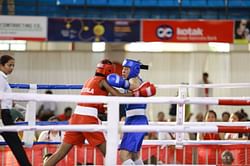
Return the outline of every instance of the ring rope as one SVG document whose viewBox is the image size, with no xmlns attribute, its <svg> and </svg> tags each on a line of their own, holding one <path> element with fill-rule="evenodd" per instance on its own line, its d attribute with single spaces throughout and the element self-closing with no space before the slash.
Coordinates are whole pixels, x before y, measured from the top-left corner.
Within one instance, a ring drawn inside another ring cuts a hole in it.
<svg viewBox="0 0 250 166">
<path fill-rule="evenodd" d="M 249 145 L 250 143 L 250 141 L 246 140 L 198 140 L 200 141 L 192 140 L 183 140 L 182 143 L 182 145 L 198 145 L 196 146 L 203 145 L 219 145 L 217 144 L 224 145 Z M 143 145 L 161 145 L 161 148 L 164 148 L 165 146 L 172 145 L 176 145 L 177 142 L 174 140 L 143 140 Z M 61 142 L 48 142 L 42 141 L 40 142 L 34 142 L 34 145 L 38 145 L 43 144 L 41 145 L 48 144 L 53 144 L 51 145 L 57 144 L 61 144 Z M 0 145 L 7 145 L 6 142 L 0 142 Z"/>
<path fill-rule="evenodd" d="M 192 126 L 198 126 L 196 125 L 205 126 L 212 126 L 210 125 L 217 126 L 245 126 L 249 125 L 249 122 L 236 122 L 232 123 L 224 122 L 185 122 L 184 124 L 191 127 Z M 60 125 L 65 124 L 63 125 L 68 125 L 68 121 L 38 121 L 37 120 L 36 125 Z M 170 127 L 175 126 L 176 124 L 176 122 L 155 122 L 151 121 L 150 120 L 149 125 L 161 126 L 164 125 Z M 29 123 L 27 122 L 17 122 L 14 124 L 19 125 L 26 125 Z M 102 125 L 107 125 L 108 122 L 103 120 Z M 125 123 L 120 121 L 119 124 L 121 125 L 125 125 L 123 124 Z"/>
<path fill-rule="evenodd" d="M 250 97 L 232 98 L 226 98 L 222 97 L 218 98 L 206 98 L 208 97 L 201 98 L 193 97 L 181 98 L 180 96 L 176 97 L 151 97 L 147 98 L 139 97 L 136 98 L 132 97 L 105 97 L 93 96 L 67 95 L 56 95 L 36 94 L 32 94 L 12 93 L 10 94 L 4 93 L 0 95 L 0 100 L 5 100 L 12 99 L 22 101 L 30 101 L 31 104 L 37 101 L 60 102 L 77 102 L 94 103 L 98 103 L 101 101 L 108 104 L 108 110 L 112 114 L 108 114 L 108 122 L 107 126 L 94 126 L 95 130 L 91 129 L 89 130 L 96 131 L 98 130 L 103 131 L 107 130 L 107 154 L 106 163 L 112 165 L 116 163 L 116 157 L 113 155 L 116 150 L 116 147 L 112 146 L 118 142 L 118 139 L 113 139 L 118 137 L 118 131 L 120 130 L 124 132 L 136 132 L 135 129 L 140 130 L 140 127 L 143 127 L 142 131 L 143 130 L 147 129 L 146 132 L 151 131 L 166 131 L 166 126 L 125 126 L 118 126 L 118 118 L 118 114 L 117 109 L 119 109 L 119 104 L 128 103 L 140 103 L 144 102 L 153 103 L 160 103 L 179 104 L 179 106 L 186 104 L 199 104 L 222 105 L 250 105 Z M 237 126 L 233 128 L 226 126 L 211 126 L 207 127 L 203 126 L 195 126 L 189 127 L 183 124 L 173 127 L 169 127 L 171 131 L 176 133 L 175 145 L 181 147 L 185 141 L 183 139 L 180 134 L 184 132 L 219 132 L 227 131 L 234 132 L 241 130 L 244 132 L 248 132 L 250 131 L 248 126 Z M 40 126 L 31 125 L 27 126 L 20 126 L 28 130 L 35 130 L 44 127 L 43 131 L 48 126 Z M 203 84 L 196 88 L 216 88 L 216 85 L 216 84 L 208 85 Z M 82 129 L 84 128 L 87 132 L 91 126 L 85 125 L 80 127 L 81 131 L 86 131 Z M 179 91 L 184 92 L 184 87 L 188 87 L 186 85 L 181 88 L 178 84 Z M 69 131 L 77 131 L 79 130 L 71 127 Z M 58 131 L 59 125 L 57 129 L 54 125 L 53 129 Z M 70 127 L 70 124 L 65 126 L 59 126 L 62 127 Z M 239 88 L 239 83 L 235 87 Z M 36 89 L 33 84 L 32 89 Z M 222 87 L 225 88 L 225 83 Z M 248 87 L 250 85 L 243 85 Z M 221 87 L 218 84 L 217 87 Z M 10 125 L 5 127 L 11 127 Z M 229 86 L 232 88 L 232 85 Z M 227 129 L 232 128 L 229 130 Z"/>
<path fill-rule="evenodd" d="M 159 84 L 155 86 L 158 88 L 164 89 L 169 88 L 167 89 L 172 88 L 245 88 L 250 87 L 250 83 L 225 83 L 221 84 L 192 84 L 188 85 L 184 84 Z M 70 84 L 69 85 L 63 84 L 34 84 L 36 85 L 36 89 L 81 89 L 83 86 L 84 85 Z M 10 84 L 11 88 L 27 89 L 31 89 L 31 84 Z"/>
<path fill-rule="evenodd" d="M 222 105 L 250 105 L 250 97 L 195 97 L 188 97 L 184 99 L 181 99 L 177 97 L 125 97 L 103 96 L 94 96 L 72 95 L 62 95 L 54 94 L 54 95 L 30 93 L 0 93 L 0 99 L 3 100 L 29 101 L 50 102 L 73 102 L 77 103 L 81 102 L 90 103 L 100 103 L 101 100 L 103 104 L 104 103 L 111 103 L 115 101 L 121 104 L 131 103 L 132 104 L 141 103 L 147 101 L 145 102 L 152 103 L 157 103 L 180 104 L 199 104 Z"/>
<path fill-rule="evenodd" d="M 249 133 L 250 131 L 250 126 L 248 123 L 248 126 L 217 126 L 213 125 L 207 126 L 193 126 L 183 125 L 169 126 L 163 125 L 165 126 L 153 125 L 128 125 L 120 126 L 120 130 L 123 132 L 155 132 L 153 131 L 160 132 L 170 132 L 181 133 L 185 132 L 192 133 L 196 132 L 203 133 L 215 133 L 219 132 L 238 133 Z M 106 131 L 108 126 L 104 125 L 52 125 L 40 126 L 36 125 L 20 126 L 13 125 L 11 126 L 4 126 L 0 128 L 0 131 L 25 131 L 30 130 L 28 131 L 41 130 L 51 130 L 72 131 L 87 131 L 91 130 L 90 132 L 102 131 Z"/>
<path fill-rule="evenodd" d="M 217 144 L 226 145 L 234 145 L 241 144 L 246 145 L 250 144 L 250 141 L 248 140 L 198 140 L 200 141 L 194 140 L 182 140 L 182 145 L 219 145 Z M 165 145 L 176 145 L 177 141 L 175 140 L 143 140 L 143 145 L 162 145 L 162 149 L 164 146 Z"/>
<path fill-rule="evenodd" d="M 36 89 L 80 89 L 84 86 L 82 85 L 70 85 L 56 84 L 52 85 L 46 84 L 38 84 L 34 87 L 36 87 Z M 31 89 L 34 88 L 30 85 L 32 84 L 10 84 L 11 89 L 12 88 L 25 89 Z"/>
</svg>

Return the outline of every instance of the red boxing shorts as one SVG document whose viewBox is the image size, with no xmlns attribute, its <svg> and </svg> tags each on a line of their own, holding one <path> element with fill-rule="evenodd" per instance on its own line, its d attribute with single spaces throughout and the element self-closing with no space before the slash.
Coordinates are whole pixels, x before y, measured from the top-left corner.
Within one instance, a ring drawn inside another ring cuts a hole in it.
<svg viewBox="0 0 250 166">
<path fill-rule="evenodd" d="M 74 145 L 82 145 L 85 139 L 88 141 L 91 146 L 97 146 L 105 142 L 105 138 L 103 133 L 101 132 L 84 132 L 70 131 L 66 131 L 64 137 L 63 142 L 66 143 Z M 100 124 L 100 120 L 97 118 L 96 117 L 83 115 L 73 114 L 71 118 L 70 119 L 69 124 L 75 124 L 79 125 L 88 124 Z"/>
</svg>

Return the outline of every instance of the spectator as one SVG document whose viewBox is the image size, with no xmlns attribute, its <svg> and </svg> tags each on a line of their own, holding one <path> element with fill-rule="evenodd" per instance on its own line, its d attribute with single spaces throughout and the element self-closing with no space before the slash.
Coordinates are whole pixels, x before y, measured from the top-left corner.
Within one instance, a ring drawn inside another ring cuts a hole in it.
<svg viewBox="0 0 250 166">
<path fill-rule="evenodd" d="M 193 107 L 193 111 L 191 112 L 195 113 L 195 118 L 198 114 L 202 114 L 203 117 L 204 115 L 209 109 L 209 105 L 194 105 Z M 197 88 L 196 92 L 196 96 L 199 97 L 212 97 L 212 89 L 210 88 Z M 205 73 L 202 73 L 202 79 L 197 83 L 201 85 L 204 84 L 211 84 L 211 82 L 209 80 L 209 74 L 207 72 L 203 72 Z M 195 122 L 194 118 L 192 121 L 194 120 Z"/>
<path fill-rule="evenodd" d="M 200 113 L 196 114 L 195 119 L 196 122 L 203 122 L 204 118 L 204 116 L 202 112 L 198 112 Z M 197 133 L 189 133 L 191 141 L 192 140 L 197 140 Z"/>
<path fill-rule="evenodd" d="M 198 133 L 197 138 L 199 140 L 220 140 L 220 137 L 218 133 Z M 215 111 L 211 110 L 210 110 L 206 113 L 205 118 L 205 122 L 216 122 L 217 120 L 217 115 Z"/>
<path fill-rule="evenodd" d="M 228 112 L 223 112 L 222 115 L 222 122 L 228 122 L 230 117 L 230 113 Z"/>
<path fill-rule="evenodd" d="M 248 119 L 248 115 L 242 107 L 239 111 L 242 115 L 242 118 L 239 120 L 244 122 L 249 121 Z M 243 139 L 249 139 L 250 135 L 250 133 L 239 133 L 239 137 Z"/>
<path fill-rule="evenodd" d="M 57 103 L 53 102 L 43 102 L 40 107 L 38 111 L 38 115 L 37 115 L 39 120 L 42 121 L 47 121 L 50 117 L 54 116 L 57 109 Z M 44 93 L 47 94 L 51 94 L 52 96 L 53 92 L 50 90 L 48 90 Z"/>
<path fill-rule="evenodd" d="M 158 135 L 157 132 L 149 132 L 145 135 L 144 140 L 157 140 L 158 139 Z"/>
<path fill-rule="evenodd" d="M 204 117 L 203 114 L 204 113 L 198 113 L 195 118 L 196 118 L 196 121 L 199 122 L 203 122 Z"/>
<path fill-rule="evenodd" d="M 159 122 L 166 122 L 165 115 L 165 113 L 161 111 L 159 113 L 158 111 L 157 120 Z"/>
<path fill-rule="evenodd" d="M 158 139 L 161 140 L 175 140 L 176 138 L 176 133 L 172 132 L 174 133 L 166 132 L 159 132 L 158 135 Z M 185 140 L 189 140 L 190 138 L 188 133 L 184 133 L 184 138 Z M 170 117 L 169 122 L 175 122 L 175 119 L 171 118 Z"/>
<path fill-rule="evenodd" d="M 72 108 L 71 107 L 67 107 L 64 109 L 64 113 L 62 114 L 60 114 L 56 116 L 59 121 L 68 121 L 70 118 L 72 114 Z"/>
<path fill-rule="evenodd" d="M 206 88 L 199 88 L 198 91 L 198 97 L 211 97 L 212 95 L 212 89 Z M 198 83 L 201 84 L 211 84 L 211 82 L 209 80 L 209 74 L 206 72 L 205 71 L 202 75 L 202 80 Z M 202 111 L 204 112 L 209 110 L 209 106 L 207 105 L 205 105 L 205 109 L 200 110 L 198 111 Z"/>
<path fill-rule="evenodd" d="M 147 140 L 157 140 L 158 138 L 158 133 L 154 131 L 150 132 L 149 132 L 145 135 L 144 139 Z M 158 111 L 157 118 L 157 122 L 166 122 L 165 115 L 165 113 L 161 111 L 159 113 Z"/>
<path fill-rule="evenodd" d="M 240 121 L 248 121 L 248 115 L 242 107 L 239 111 L 240 113 L 241 111 L 242 116 L 243 116 Z"/>
<path fill-rule="evenodd" d="M 199 83 L 204 84 L 210 84 L 211 83 L 208 78 L 209 78 L 209 74 L 206 72 L 205 71 L 202 75 L 202 81 Z M 201 94 L 201 97 L 209 97 L 213 94 L 211 94 L 211 89 L 207 88 L 206 88 L 202 91 L 204 92 L 199 93 Z"/>
<path fill-rule="evenodd" d="M 221 155 L 222 162 L 223 166 L 231 166 L 234 160 L 233 154 L 229 151 L 225 150 L 227 151 L 224 151 Z"/>
<path fill-rule="evenodd" d="M 8 15 L 15 15 L 15 0 L 7 0 L 7 3 L 8 7 L 7 5 L 8 11 Z M 3 10 L 2 12 L 4 1 L 6 0 L 0 0 L 0 14 L 3 14 Z"/>
<path fill-rule="evenodd" d="M 61 142 L 63 137 L 63 133 L 60 131 L 52 130 L 48 130 L 46 131 L 42 131 L 40 135 L 39 134 L 38 142 Z M 58 117 L 53 116 L 48 119 L 49 122 L 55 122 L 60 121 L 56 118 Z"/>
<path fill-rule="evenodd" d="M 171 104 L 170 107 L 169 112 L 169 116 L 174 119 L 175 117 L 176 119 L 176 116 L 177 104 Z"/>
<path fill-rule="evenodd" d="M 242 139 L 244 140 L 248 138 L 244 135 L 240 133 L 226 133 L 224 137 L 224 139 L 229 140 L 240 140 L 238 139 L 242 140 Z M 243 121 L 245 117 L 245 115 L 240 111 L 238 111 L 232 114 L 231 115 L 229 121 L 230 122 L 236 122 Z"/>
<path fill-rule="evenodd" d="M 11 116 L 13 120 L 18 119 L 16 118 L 20 118 L 24 119 L 24 115 L 18 110 L 14 108 L 13 107 L 10 111 Z"/>
</svg>

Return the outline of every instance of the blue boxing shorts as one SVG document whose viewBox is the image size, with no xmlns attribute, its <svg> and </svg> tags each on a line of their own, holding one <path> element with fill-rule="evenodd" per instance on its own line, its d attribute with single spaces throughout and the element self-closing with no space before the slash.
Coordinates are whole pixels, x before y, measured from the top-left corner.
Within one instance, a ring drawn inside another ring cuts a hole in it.
<svg viewBox="0 0 250 166">
<path fill-rule="evenodd" d="M 147 133 L 148 132 L 132 132 L 128 133 L 124 133 L 120 146 L 119 150 L 126 150 L 130 152 L 135 152 L 133 153 L 139 152 L 142 145 L 142 144 L 144 137 Z M 134 115 L 136 116 L 127 117 L 125 121 L 125 125 L 148 125 L 148 120 L 146 116 L 144 115 Z"/>
</svg>

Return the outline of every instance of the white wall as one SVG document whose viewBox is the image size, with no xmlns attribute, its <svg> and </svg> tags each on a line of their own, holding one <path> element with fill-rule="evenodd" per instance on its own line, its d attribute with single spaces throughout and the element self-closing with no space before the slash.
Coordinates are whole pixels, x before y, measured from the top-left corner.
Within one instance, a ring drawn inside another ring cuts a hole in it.
<svg viewBox="0 0 250 166">
<path fill-rule="evenodd" d="M 18 52 L 12 53 L 16 60 L 16 69 L 10 77 L 10 83 L 24 83 L 47 84 L 81 84 L 88 78 L 94 74 L 96 64 L 105 57 L 115 61 L 121 61 L 126 57 L 139 60 L 145 64 L 149 64 L 151 68 L 147 71 L 141 71 L 141 76 L 146 80 L 148 80 L 157 84 L 177 84 L 184 82 L 193 84 L 197 83 L 201 78 L 202 72 L 207 71 L 210 75 L 210 80 L 214 83 L 237 83 L 250 82 L 250 77 L 249 73 L 250 69 L 250 57 L 249 52 L 237 52 L 225 53 L 199 52 L 159 53 L 126 53 L 122 51 L 118 51 L 105 53 L 95 53 L 86 51 L 62 52 L 52 51 L 54 52 Z M 213 89 L 214 96 L 250 96 L 250 90 L 245 88 L 246 89 Z M 150 111 L 150 119 L 155 119 L 158 111 L 163 111 L 168 114 L 168 104 L 149 105 Z M 157 95 L 162 96 L 175 96 L 177 90 L 172 89 L 170 90 L 163 89 L 163 90 L 158 91 Z M 225 110 L 235 111 L 241 107 L 221 107 L 214 107 L 216 111 L 221 112 Z M 80 92 L 76 90 L 68 91 L 54 90 L 55 93 L 63 93 L 67 94 L 72 93 L 78 94 Z M 60 106 L 60 112 L 63 108 L 70 103 Z M 195 94 L 192 90 L 188 93 L 192 96 Z M 243 107 L 248 111 L 249 107 Z"/>
</svg>

